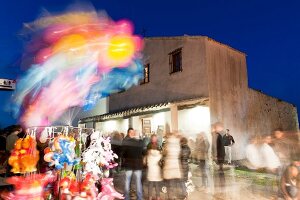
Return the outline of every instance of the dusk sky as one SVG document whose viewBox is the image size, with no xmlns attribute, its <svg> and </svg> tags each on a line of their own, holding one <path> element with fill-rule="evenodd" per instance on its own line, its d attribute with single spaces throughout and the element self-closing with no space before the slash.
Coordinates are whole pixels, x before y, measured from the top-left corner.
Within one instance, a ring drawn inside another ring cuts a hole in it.
<svg viewBox="0 0 300 200">
<path fill-rule="evenodd" d="M 300 41 L 300 1 L 240 0 L 187 0 L 183 1 L 155 0 L 150 1 L 124 0 L 95 0 L 89 2 L 98 10 L 105 10 L 112 19 L 117 20 L 124 18 L 130 19 L 135 24 L 135 32 L 139 34 L 143 33 L 147 36 L 167 36 L 198 35 L 208 36 L 220 42 L 228 45 L 247 54 L 248 76 L 249 86 L 270 95 L 294 104 L 300 109 L 300 97 L 298 93 L 298 79 L 300 75 L 300 53 L 299 49 Z M 19 33 L 24 23 L 33 21 L 46 10 L 50 12 L 58 12 L 62 11 L 71 4 L 79 1 L 55 0 L 2 0 L 0 10 L 0 21 L 1 25 L 0 36 L 0 78 L 7 78 L 16 79 L 22 72 L 18 63 L 22 53 L 23 43 L 22 38 Z M 4 106 L 8 101 L 12 92 L 6 91 L 0 91 L 1 104 L 0 111 L 0 129 L 15 122 L 10 113 L 4 111 Z"/>
</svg>

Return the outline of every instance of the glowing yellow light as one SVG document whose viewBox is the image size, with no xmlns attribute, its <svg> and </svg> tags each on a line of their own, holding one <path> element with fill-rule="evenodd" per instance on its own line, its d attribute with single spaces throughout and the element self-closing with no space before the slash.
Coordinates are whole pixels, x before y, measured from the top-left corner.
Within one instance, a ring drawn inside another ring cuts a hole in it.
<svg viewBox="0 0 300 200">
<path fill-rule="evenodd" d="M 121 62 L 125 62 L 131 58 L 133 56 L 135 48 L 134 45 L 133 41 L 131 38 L 122 36 L 116 36 L 111 39 L 110 42 L 108 49 L 108 55 L 109 59 L 110 59 L 117 63 Z"/>
</svg>

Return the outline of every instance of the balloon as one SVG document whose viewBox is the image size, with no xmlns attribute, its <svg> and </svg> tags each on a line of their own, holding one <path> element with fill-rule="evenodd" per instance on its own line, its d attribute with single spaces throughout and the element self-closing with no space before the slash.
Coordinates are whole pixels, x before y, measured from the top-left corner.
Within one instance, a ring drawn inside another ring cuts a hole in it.
<svg viewBox="0 0 300 200">
<path fill-rule="evenodd" d="M 36 166 L 39 159 L 39 152 L 36 148 L 36 142 L 34 138 L 28 135 L 23 139 L 19 139 L 16 141 L 16 145 L 14 147 L 8 160 L 8 164 L 12 167 L 11 172 L 16 173 L 22 173 L 33 172 L 37 171 Z"/>
<path fill-rule="evenodd" d="M 41 143 L 45 143 L 47 141 L 48 137 L 48 130 L 46 127 L 41 133 L 39 140 Z"/>
<path fill-rule="evenodd" d="M 46 147 L 44 150 L 44 154 L 46 154 L 50 152 L 51 152 L 51 148 L 50 147 Z"/>
<path fill-rule="evenodd" d="M 133 25 L 130 21 L 126 20 L 121 20 L 117 22 L 116 21 L 115 28 L 116 32 L 120 34 L 124 34 L 129 35 L 133 34 Z"/>
<path fill-rule="evenodd" d="M 134 40 L 133 42 L 132 38 L 124 36 L 114 36 L 110 41 L 108 49 L 108 58 L 111 59 L 112 65 L 117 65 L 115 66 L 127 64 L 130 61 L 134 54 L 135 49 L 134 44 Z"/>
<path fill-rule="evenodd" d="M 52 57 L 53 50 L 52 52 L 52 48 L 45 48 L 41 50 L 37 53 L 37 54 L 35 58 L 35 63 L 39 64 L 45 62 L 51 55 Z"/>
<path fill-rule="evenodd" d="M 24 49 L 29 52 L 24 53 L 24 62 L 33 58 L 35 63 L 30 66 L 22 78 L 18 80 L 18 84 L 12 99 L 14 114 L 24 126 L 47 126 L 54 122 L 70 107 L 83 107 L 90 109 L 99 99 L 112 93 L 127 89 L 139 83 L 139 81 L 143 76 L 143 66 L 141 61 L 142 41 L 139 36 L 134 35 L 133 28 L 133 24 L 127 20 L 122 20 L 114 22 L 108 17 L 92 10 L 88 12 L 86 10 L 63 13 L 58 15 L 49 15 L 39 18 L 30 24 L 28 32 L 33 39 Z M 46 137 L 42 136 L 39 141 L 46 142 Z"/>
<path fill-rule="evenodd" d="M 66 177 L 60 180 L 60 187 L 66 188 L 70 186 L 70 182 L 71 182 L 70 178 Z"/>
<path fill-rule="evenodd" d="M 49 152 L 44 155 L 44 160 L 47 162 L 51 162 L 54 160 L 52 158 L 54 154 L 53 152 Z"/>
<path fill-rule="evenodd" d="M 58 25 L 51 26 L 45 30 L 44 35 L 44 40 L 49 43 L 53 43 L 60 39 L 63 36 L 67 34 L 71 31 L 71 27 L 67 25 L 61 24 L 56 24 Z"/>
<path fill-rule="evenodd" d="M 63 136 L 59 136 L 54 139 L 53 146 L 53 152 L 48 152 L 48 153 L 44 155 L 44 160 L 49 163 L 50 166 L 55 165 L 56 170 L 57 169 L 61 169 L 63 168 L 65 164 L 69 166 L 73 166 L 79 163 L 79 159 L 75 159 L 75 142 L 74 138 Z"/>
</svg>

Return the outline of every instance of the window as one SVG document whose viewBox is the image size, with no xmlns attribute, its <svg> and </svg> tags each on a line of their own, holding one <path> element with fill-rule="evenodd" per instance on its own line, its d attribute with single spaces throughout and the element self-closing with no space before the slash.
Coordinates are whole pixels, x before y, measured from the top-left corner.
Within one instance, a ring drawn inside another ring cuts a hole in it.
<svg viewBox="0 0 300 200">
<path fill-rule="evenodd" d="M 144 66 L 144 78 L 141 82 L 141 84 L 144 84 L 149 82 L 150 80 L 149 73 L 150 75 L 150 64 L 149 63 L 145 65 Z"/>
<path fill-rule="evenodd" d="M 182 70 L 182 48 L 180 48 L 170 53 L 169 54 L 170 73 L 171 74 L 177 72 L 181 72 Z"/>
</svg>

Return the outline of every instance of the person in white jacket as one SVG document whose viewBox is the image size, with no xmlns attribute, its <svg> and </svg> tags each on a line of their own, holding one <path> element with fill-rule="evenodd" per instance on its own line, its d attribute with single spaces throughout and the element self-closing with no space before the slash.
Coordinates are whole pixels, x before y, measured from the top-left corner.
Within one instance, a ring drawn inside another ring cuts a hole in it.
<svg viewBox="0 0 300 200">
<path fill-rule="evenodd" d="M 159 200 L 160 198 L 161 181 L 163 180 L 162 175 L 161 167 L 160 165 L 162 157 L 161 150 L 161 149 L 158 144 L 156 135 L 152 135 L 151 137 L 151 141 L 148 146 L 147 149 L 147 153 L 146 157 L 148 172 L 147 171 L 148 187 L 148 194 L 149 200 L 153 200 L 152 195 L 153 186 L 155 187 L 156 195 L 156 200 Z"/>
</svg>

